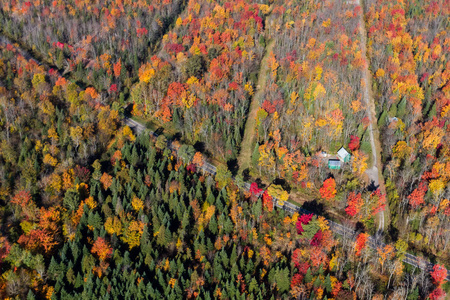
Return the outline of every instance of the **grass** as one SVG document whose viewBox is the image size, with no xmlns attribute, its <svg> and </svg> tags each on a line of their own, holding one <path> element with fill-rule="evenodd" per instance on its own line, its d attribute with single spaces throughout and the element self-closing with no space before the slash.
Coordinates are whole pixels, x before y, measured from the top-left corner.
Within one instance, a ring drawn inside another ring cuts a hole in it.
<svg viewBox="0 0 450 300">
<path fill-rule="evenodd" d="M 274 46 L 274 42 L 272 39 L 268 44 L 265 50 L 265 53 L 261 61 L 259 75 L 257 85 L 257 89 L 251 100 L 249 111 L 245 127 L 244 134 L 238 159 L 239 168 L 241 172 L 251 166 L 251 158 L 254 147 L 256 132 L 256 116 L 260 101 L 263 97 L 266 84 L 266 75 L 268 71 L 267 59 Z"/>
</svg>

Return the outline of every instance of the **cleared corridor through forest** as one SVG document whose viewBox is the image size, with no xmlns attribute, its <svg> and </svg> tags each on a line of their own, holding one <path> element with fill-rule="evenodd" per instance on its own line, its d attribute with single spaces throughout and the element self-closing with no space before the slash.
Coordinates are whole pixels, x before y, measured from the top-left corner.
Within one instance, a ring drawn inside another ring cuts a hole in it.
<svg viewBox="0 0 450 300">
<path fill-rule="evenodd" d="M 256 120 L 257 112 L 259 108 L 262 98 L 264 95 L 264 91 L 266 84 L 266 76 L 268 71 L 268 67 L 267 60 L 269 55 L 272 51 L 274 44 L 274 40 L 270 40 L 266 47 L 265 52 L 260 64 L 260 70 L 256 87 L 256 91 L 251 100 L 243 138 L 241 145 L 240 152 L 238 158 L 238 163 L 240 171 L 242 171 L 250 167 L 251 163 L 251 156 L 254 148 L 254 144 L 256 136 Z"/>
<path fill-rule="evenodd" d="M 359 31 L 361 38 L 361 52 L 366 61 L 363 72 L 364 83 L 363 90 L 363 98 L 366 105 L 367 114 L 370 123 L 367 129 L 369 134 L 373 159 L 373 164 L 371 168 L 367 169 L 365 173 L 369 177 L 369 182 L 373 182 L 377 187 L 378 185 L 382 194 L 386 194 L 384 182 L 382 175 L 381 150 L 381 145 L 379 139 L 379 132 L 377 122 L 374 98 L 373 97 L 373 93 L 371 89 L 372 85 L 372 81 L 371 74 L 369 70 L 369 59 L 367 56 L 367 33 L 364 20 L 364 10 L 361 10 L 360 18 Z M 387 202 L 386 209 L 387 211 L 380 212 L 379 217 L 380 215 L 378 230 L 383 233 L 385 226 L 385 214 L 389 214 L 389 205 Z M 361 6 L 361 1 L 359 0 L 356 4 Z"/>
</svg>

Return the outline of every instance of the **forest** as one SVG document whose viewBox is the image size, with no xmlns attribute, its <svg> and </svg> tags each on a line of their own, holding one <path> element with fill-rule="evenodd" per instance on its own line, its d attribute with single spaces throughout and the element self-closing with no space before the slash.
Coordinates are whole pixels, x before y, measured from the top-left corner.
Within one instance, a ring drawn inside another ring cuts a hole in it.
<svg viewBox="0 0 450 300">
<path fill-rule="evenodd" d="M 450 293 L 450 47 L 450 4 L 448 0 L 281 1 L 217 0 L 162 1 L 146 0 L 51 0 L 0 0 L 0 299 L 443 299 Z"/>
<path fill-rule="evenodd" d="M 450 130 L 450 59 L 449 6 L 443 3 L 428 1 L 420 5 L 415 1 L 394 4 L 390 2 L 374 1 L 368 7 L 366 18 L 370 45 L 369 54 L 374 79 L 373 84 L 377 104 L 378 122 L 381 132 L 382 156 L 390 209 L 392 217 L 391 230 L 394 236 L 409 241 L 416 248 L 449 261 L 450 225 L 449 185 L 450 175 L 450 150 L 449 146 Z"/>
</svg>

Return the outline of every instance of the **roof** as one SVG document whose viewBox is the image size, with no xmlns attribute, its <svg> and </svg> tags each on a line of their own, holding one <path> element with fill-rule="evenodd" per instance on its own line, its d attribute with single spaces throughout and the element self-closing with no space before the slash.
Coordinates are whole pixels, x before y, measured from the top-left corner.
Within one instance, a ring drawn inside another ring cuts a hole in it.
<svg viewBox="0 0 450 300">
<path fill-rule="evenodd" d="M 328 162 L 328 166 L 341 166 L 341 161 L 337 159 L 329 159 Z"/>
<path fill-rule="evenodd" d="M 346 157 L 351 155 L 345 150 L 346 149 L 342 147 L 342 148 L 338 150 L 337 154 L 340 158 L 344 159 Z"/>
</svg>

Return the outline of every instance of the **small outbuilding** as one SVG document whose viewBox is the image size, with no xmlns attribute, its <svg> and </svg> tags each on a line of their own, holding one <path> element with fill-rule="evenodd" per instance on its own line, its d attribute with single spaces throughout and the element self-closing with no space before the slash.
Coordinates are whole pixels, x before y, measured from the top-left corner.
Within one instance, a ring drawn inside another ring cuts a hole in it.
<svg viewBox="0 0 450 300">
<path fill-rule="evenodd" d="M 346 151 L 346 150 L 343 146 L 337 153 L 338 158 L 343 162 L 349 162 L 351 157 L 350 153 Z"/>
<path fill-rule="evenodd" d="M 331 169 L 340 169 L 341 167 L 341 161 L 338 159 L 329 159 L 328 162 L 328 168 Z"/>
</svg>

